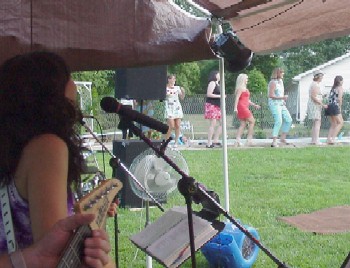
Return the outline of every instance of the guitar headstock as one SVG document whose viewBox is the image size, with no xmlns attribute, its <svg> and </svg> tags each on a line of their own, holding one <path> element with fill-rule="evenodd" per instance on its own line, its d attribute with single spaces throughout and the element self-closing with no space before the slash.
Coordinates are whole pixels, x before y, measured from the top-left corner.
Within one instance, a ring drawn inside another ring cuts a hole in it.
<svg viewBox="0 0 350 268">
<path fill-rule="evenodd" d="M 122 183 L 117 179 L 109 179 L 103 181 L 95 188 L 91 192 L 87 194 L 78 201 L 75 205 L 75 213 L 83 213 L 87 214 L 88 213 L 96 215 L 95 219 L 90 225 L 91 229 L 104 229 L 108 210 L 115 197 L 119 191 L 122 187 Z"/>
</svg>

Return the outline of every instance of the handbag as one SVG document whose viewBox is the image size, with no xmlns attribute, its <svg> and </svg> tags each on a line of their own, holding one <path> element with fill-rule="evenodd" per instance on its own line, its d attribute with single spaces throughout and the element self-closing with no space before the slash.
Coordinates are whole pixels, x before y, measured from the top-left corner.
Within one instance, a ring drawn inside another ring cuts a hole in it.
<svg viewBox="0 0 350 268">
<path fill-rule="evenodd" d="M 329 103 L 327 108 L 325 110 L 325 115 L 328 116 L 332 116 L 340 114 L 340 110 L 338 105 L 335 103 Z"/>
</svg>

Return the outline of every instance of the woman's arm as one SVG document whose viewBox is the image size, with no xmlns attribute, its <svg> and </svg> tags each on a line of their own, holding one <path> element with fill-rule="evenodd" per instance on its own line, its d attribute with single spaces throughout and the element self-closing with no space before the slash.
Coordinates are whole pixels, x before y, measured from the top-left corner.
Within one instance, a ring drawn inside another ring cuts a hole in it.
<svg viewBox="0 0 350 268">
<path fill-rule="evenodd" d="M 67 216 L 67 187 L 68 165 L 68 149 L 66 143 L 60 138 L 53 134 L 44 134 L 34 139 L 25 147 L 21 161 L 25 171 L 25 183 L 26 181 L 24 196 L 28 201 L 30 211 L 31 225 L 34 241 L 37 241 L 44 236 L 57 221 Z"/>
<path fill-rule="evenodd" d="M 180 87 L 180 90 L 179 95 L 181 100 L 183 100 L 185 97 L 185 89 L 182 87 Z"/>
<path fill-rule="evenodd" d="M 343 87 L 338 87 L 338 101 L 340 109 L 341 109 L 343 100 Z"/>
<path fill-rule="evenodd" d="M 208 84 L 207 91 L 207 97 L 212 98 L 220 98 L 220 94 L 213 94 L 213 92 L 216 86 L 216 83 L 213 81 L 212 81 Z"/>
<path fill-rule="evenodd" d="M 68 217 L 56 223 L 43 238 L 28 248 L 22 250 L 22 256 L 27 268 L 38 268 L 42 267 L 51 268 L 57 267 L 60 257 L 70 238 L 73 230 L 77 229 L 79 226 L 91 223 L 95 216 L 91 214 L 77 214 L 70 217 Z M 108 263 L 109 259 L 108 254 L 111 249 L 108 236 L 106 232 L 102 230 L 96 230 L 92 232 L 92 237 L 87 238 L 84 243 L 84 262 L 91 267 L 101 268 Z M 0 258 L 0 267 L 5 268 L 13 268 L 9 255 L 10 254 L 3 254 Z"/>
<path fill-rule="evenodd" d="M 240 88 L 236 89 L 235 96 L 234 108 L 234 112 L 235 112 L 239 111 L 237 109 L 239 99 L 242 93 L 242 89 L 238 89 Z"/>
<path fill-rule="evenodd" d="M 317 97 L 317 96 L 319 92 L 319 88 L 316 86 L 312 86 L 310 90 L 311 90 L 311 92 L 310 97 L 311 95 L 311 100 L 315 103 L 319 105 L 323 105 L 322 101 L 320 101 Z"/>
<path fill-rule="evenodd" d="M 276 95 L 275 97 L 275 91 L 276 87 L 275 83 L 271 81 L 271 83 L 270 81 L 268 88 L 269 86 L 269 95 L 268 93 L 269 98 L 274 99 L 275 99 Z"/>
<path fill-rule="evenodd" d="M 251 105 L 255 107 L 253 108 L 260 109 L 261 107 L 261 106 L 252 102 L 253 101 L 249 100 L 249 105 Z"/>
</svg>

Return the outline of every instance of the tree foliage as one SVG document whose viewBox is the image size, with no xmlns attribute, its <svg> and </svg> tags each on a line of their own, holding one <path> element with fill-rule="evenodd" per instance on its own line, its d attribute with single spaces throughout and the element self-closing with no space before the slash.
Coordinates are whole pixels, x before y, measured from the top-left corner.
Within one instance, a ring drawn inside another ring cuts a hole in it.
<svg viewBox="0 0 350 268">
<path fill-rule="evenodd" d="M 219 61 L 217 60 L 205 60 L 198 62 L 200 70 L 200 84 L 199 88 L 197 92 L 198 94 L 202 94 L 206 93 L 208 83 L 208 79 L 209 75 L 212 70 L 219 70 Z"/>
<path fill-rule="evenodd" d="M 189 95 L 199 93 L 198 90 L 200 87 L 200 70 L 199 66 L 197 62 L 190 62 L 188 63 L 184 63 L 173 65 L 168 67 L 168 73 L 171 74 L 175 74 L 176 76 L 176 84 L 182 86 L 185 90 L 187 95 Z"/>
<path fill-rule="evenodd" d="M 72 73 L 72 77 L 74 81 L 92 82 L 91 92 L 92 96 L 92 105 L 89 109 L 91 109 L 94 114 L 96 110 L 99 110 L 100 102 L 100 96 L 110 95 L 113 96 L 115 88 L 114 75 L 115 77 L 115 71 L 111 70 L 106 70 L 102 71 L 90 71 L 76 72 Z M 87 110 L 83 112 L 88 112 Z"/>
<path fill-rule="evenodd" d="M 94 94 L 101 95 L 112 95 L 114 94 L 115 84 L 114 78 L 115 72 L 114 70 L 104 70 L 102 71 L 88 71 L 78 72 L 72 73 L 72 76 L 73 80 L 78 81 L 83 81 L 92 82 L 92 91 L 97 93 Z"/>
<path fill-rule="evenodd" d="M 194 6 L 188 3 L 187 0 L 173 0 L 175 4 L 176 4 L 184 10 L 190 13 L 191 14 L 196 15 L 194 16 L 202 17 L 206 16 L 202 11 L 198 9 Z"/>
<path fill-rule="evenodd" d="M 267 82 L 262 72 L 261 71 L 254 68 L 250 71 L 248 73 L 248 81 L 247 88 L 253 93 L 262 93 L 267 91 Z"/>
<path fill-rule="evenodd" d="M 282 64 L 281 60 L 279 56 L 273 53 L 272 54 L 264 55 L 254 55 L 251 64 L 247 68 L 248 71 L 253 70 L 259 70 L 267 82 L 269 80 L 272 72 L 274 68 L 278 67 L 276 66 L 281 66 Z"/>
<path fill-rule="evenodd" d="M 279 55 L 285 67 L 286 71 L 284 80 L 285 80 L 287 85 L 293 77 L 310 69 L 314 68 L 320 65 L 338 57 L 346 53 L 350 48 L 350 36 L 340 37 L 340 38 L 324 40 L 316 43 L 296 47 L 280 52 Z"/>
</svg>

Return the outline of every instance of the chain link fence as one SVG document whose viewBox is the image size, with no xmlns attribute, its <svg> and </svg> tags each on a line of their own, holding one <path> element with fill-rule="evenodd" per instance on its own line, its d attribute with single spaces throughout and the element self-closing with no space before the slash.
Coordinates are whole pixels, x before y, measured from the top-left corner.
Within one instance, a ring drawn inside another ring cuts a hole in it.
<svg viewBox="0 0 350 268">
<path fill-rule="evenodd" d="M 195 139 L 206 139 L 209 122 L 204 117 L 205 94 L 199 95 L 187 96 L 182 102 L 184 114 L 183 122 L 185 122 L 183 131 L 183 135 L 189 136 Z M 252 94 L 251 100 L 261 106 L 261 109 L 257 109 L 251 108 L 256 121 L 254 139 L 263 139 L 271 137 L 273 125 L 273 118 L 268 106 L 268 102 L 266 94 Z M 298 96 L 297 92 L 288 92 L 289 96 L 286 105 L 293 119 L 293 124 L 289 134 L 289 138 L 310 137 L 311 133 L 312 121 L 306 118 L 304 121 L 298 121 Z M 111 139 L 121 139 L 121 131 L 117 128 L 119 121 L 119 116 L 116 114 L 110 114 L 106 113 L 99 108 L 99 103 L 103 96 L 99 99 L 94 101 L 96 104 L 94 114 L 103 132 L 109 135 Z M 151 101 L 141 101 L 136 109 L 156 119 L 166 123 L 164 116 L 164 101 L 153 100 Z M 234 139 L 239 125 L 239 121 L 234 114 L 234 94 L 229 94 L 226 98 L 226 106 L 227 134 L 229 139 Z M 343 105 L 342 109 L 343 117 L 345 121 L 343 129 L 341 131 L 344 136 L 350 136 L 350 94 L 345 94 L 343 100 Z M 327 136 L 330 123 L 328 119 L 325 115 L 322 119 L 321 131 L 320 136 L 323 137 Z M 94 132 L 101 131 L 95 126 Z M 242 138 L 245 138 L 246 132 Z M 161 137 L 159 135 L 153 137 Z M 148 129 L 143 128 L 144 131 Z"/>
</svg>

